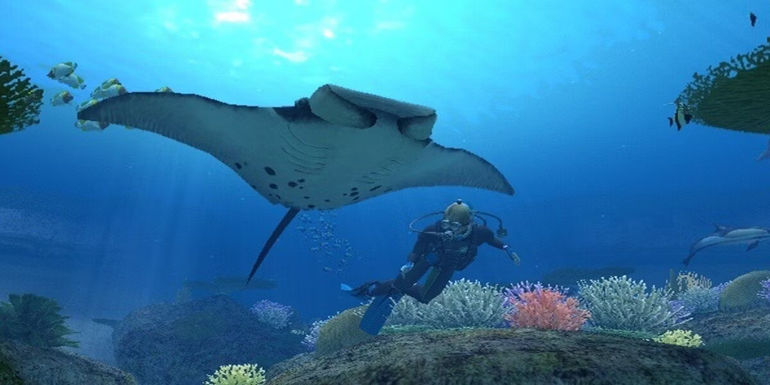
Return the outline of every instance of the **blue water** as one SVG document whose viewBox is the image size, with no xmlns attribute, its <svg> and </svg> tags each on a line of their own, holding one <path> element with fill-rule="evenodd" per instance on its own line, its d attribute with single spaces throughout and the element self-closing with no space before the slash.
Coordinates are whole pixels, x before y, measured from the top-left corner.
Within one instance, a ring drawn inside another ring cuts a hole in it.
<svg viewBox="0 0 770 385">
<path fill-rule="evenodd" d="M 292 226 L 283 234 L 257 275 L 277 282 L 278 289 L 236 294 L 245 305 L 265 297 L 295 307 L 305 320 L 325 317 L 357 303 L 339 291 L 339 284 L 389 278 L 399 270 L 416 236 L 407 231 L 408 221 L 426 212 L 440 210 L 457 197 L 503 217 L 510 234 L 506 239 L 523 259 L 517 267 L 496 249 L 482 249 L 475 263 L 455 276 L 494 282 L 533 280 L 558 267 L 634 266 L 634 277 L 661 286 L 670 268 L 679 269 L 692 241 L 712 231 L 714 222 L 732 226 L 770 226 L 770 163 L 753 161 L 767 147 L 767 136 L 734 132 L 690 124 L 680 132 L 667 126 L 673 101 L 694 73 L 765 42 L 770 29 L 770 5 L 753 0 L 745 2 L 555 1 L 290 1 L 122 2 L 53 0 L 45 2 L 4 1 L 0 3 L 0 55 L 18 64 L 46 93 L 45 100 L 66 87 L 44 76 L 51 66 L 62 61 L 75 61 L 89 88 L 72 92 L 80 103 L 102 81 L 116 76 L 129 91 L 151 91 L 165 85 L 177 92 L 200 94 L 229 103 L 265 106 L 290 105 L 326 82 L 432 107 L 439 113 L 432 139 L 445 146 L 466 148 L 493 163 L 518 191 L 514 197 L 462 187 L 416 188 L 395 192 L 336 210 L 336 237 L 350 241 L 354 256 L 341 272 L 324 270 L 332 262 L 309 251 L 315 245 Z M 0 254 L 0 299 L 17 292 L 32 292 L 58 299 L 67 313 L 84 317 L 119 318 L 139 306 L 173 299 L 183 280 L 246 275 L 262 244 L 286 210 L 263 199 L 227 167 L 206 153 L 154 134 L 112 126 L 103 132 L 82 132 L 74 127 L 75 108 L 44 106 L 40 124 L 0 138 L 0 231 L 48 241 L 32 252 L 7 250 Z M 710 249 L 696 256 L 690 268 L 719 282 L 769 265 L 770 244 L 747 253 L 740 246 Z M 748 24 L 749 9 L 760 16 L 756 28 Z"/>
</svg>

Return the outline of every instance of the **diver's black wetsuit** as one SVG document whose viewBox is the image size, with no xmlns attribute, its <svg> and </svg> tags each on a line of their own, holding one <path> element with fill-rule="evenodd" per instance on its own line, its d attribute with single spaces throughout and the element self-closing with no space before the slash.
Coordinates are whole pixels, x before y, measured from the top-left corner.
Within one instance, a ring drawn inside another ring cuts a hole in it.
<svg viewBox="0 0 770 385">
<path fill-rule="evenodd" d="M 386 295 L 395 289 L 404 293 L 423 303 L 428 303 L 439 294 L 445 287 L 455 271 L 463 270 L 475 259 L 479 246 L 485 243 L 502 250 L 506 244 L 494 235 L 493 231 L 481 224 L 473 223 L 471 233 L 465 238 L 461 240 L 443 240 L 439 234 L 443 232 L 438 224 L 427 226 L 419 236 L 408 259 L 415 265 L 408 270 L 399 274 L 395 279 L 379 283 L 371 290 L 370 294 L 375 296 Z M 424 286 L 417 283 L 430 267 L 434 267 Z M 436 257 L 429 260 L 431 253 Z"/>
</svg>

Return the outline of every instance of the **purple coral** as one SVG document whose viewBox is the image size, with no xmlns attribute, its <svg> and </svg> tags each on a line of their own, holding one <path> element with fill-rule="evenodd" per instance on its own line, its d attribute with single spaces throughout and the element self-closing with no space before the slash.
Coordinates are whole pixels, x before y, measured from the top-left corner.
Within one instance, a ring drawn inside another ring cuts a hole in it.
<svg viewBox="0 0 770 385">
<path fill-rule="evenodd" d="M 284 305 L 268 300 L 261 300 L 253 305 L 250 309 L 251 312 L 257 316 L 258 320 L 276 329 L 283 329 L 287 327 L 294 312 L 290 306 Z"/>
<path fill-rule="evenodd" d="M 767 279 L 760 282 L 761 288 L 757 295 L 758 295 L 758 297 L 770 302 L 770 279 Z"/>
</svg>

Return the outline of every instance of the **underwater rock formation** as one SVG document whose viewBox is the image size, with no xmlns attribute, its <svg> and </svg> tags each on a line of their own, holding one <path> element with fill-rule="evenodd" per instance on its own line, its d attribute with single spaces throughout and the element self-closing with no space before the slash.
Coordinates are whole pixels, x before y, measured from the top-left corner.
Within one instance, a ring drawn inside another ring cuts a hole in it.
<svg viewBox="0 0 770 385">
<path fill-rule="evenodd" d="M 277 362 L 307 350 L 301 343 L 302 335 L 293 334 L 288 330 L 278 330 L 261 322 L 245 307 L 226 296 L 215 296 L 179 304 L 162 304 L 152 305 L 132 312 L 116 326 L 113 335 L 115 358 L 120 368 L 133 374 L 142 385 L 199 385 L 221 365 L 248 362 L 267 368 Z"/>
<path fill-rule="evenodd" d="M 379 336 L 370 342 L 346 348 L 328 355 L 302 355 L 296 358 L 298 364 L 280 363 L 285 372 L 268 371 L 269 385 L 312 384 L 316 385 L 331 384 L 430 384 L 590 384 L 755 384 L 754 380 L 734 362 L 719 355 L 702 349 L 682 347 L 615 336 L 578 332 L 540 331 L 529 329 L 504 330 L 500 329 L 463 329 Z"/>
<path fill-rule="evenodd" d="M 739 55 L 715 66 L 710 66 L 705 74 L 694 73 L 692 80 L 677 98 L 677 103 L 681 103 L 692 116 L 695 122 L 715 127 L 733 130 L 770 134 L 770 109 L 765 108 L 770 102 L 770 42 L 759 46 L 749 53 Z"/>
<path fill-rule="evenodd" d="M 740 365 L 756 378 L 759 384 L 770 384 L 770 359 L 770 307 L 762 306 L 738 311 L 709 313 L 695 316 L 687 325 L 692 331 L 701 335 L 703 339 L 705 349 L 729 356 L 739 360 Z"/>
<path fill-rule="evenodd" d="M 28 385 L 41 384 L 74 385 L 92 384 L 107 385 L 136 385 L 134 378 L 129 374 L 112 367 L 69 353 L 54 349 L 44 348 L 39 348 L 8 341 L 0 342 L 0 384 L 7 385 Z"/>
<path fill-rule="evenodd" d="M 24 75 L 24 72 L 7 60 L 0 57 L 0 135 L 22 130 L 28 126 L 39 123 L 40 108 L 42 104 L 43 90 L 32 84 L 29 78 Z"/>
</svg>

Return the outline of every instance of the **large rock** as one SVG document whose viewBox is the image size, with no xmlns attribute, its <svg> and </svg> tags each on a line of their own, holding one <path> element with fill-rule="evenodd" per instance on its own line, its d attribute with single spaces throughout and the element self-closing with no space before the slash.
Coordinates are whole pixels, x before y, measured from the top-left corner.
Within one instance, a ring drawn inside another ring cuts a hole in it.
<svg viewBox="0 0 770 385">
<path fill-rule="evenodd" d="M 301 344 L 302 335 L 293 334 L 288 330 L 277 330 L 260 322 L 250 311 L 226 296 L 217 296 L 184 303 L 152 305 L 132 312 L 116 326 L 113 336 L 117 366 L 133 374 L 142 385 L 199 385 L 221 365 L 253 363 L 266 368 L 279 361 L 284 360 L 306 350 Z"/>
<path fill-rule="evenodd" d="M 475 329 L 471 330 L 438 331 L 380 336 L 372 341 L 343 349 L 331 354 L 319 355 L 309 360 L 307 356 L 300 356 L 298 365 L 283 364 L 284 373 L 271 373 L 270 385 L 311 384 L 315 385 L 376 384 L 422 385 L 437 384 L 447 385 L 500 384 L 614 384 L 679 384 L 755 384 L 754 380 L 730 359 L 702 349 L 682 347 L 635 339 L 591 333 L 501 329 Z"/>
<path fill-rule="evenodd" d="M 763 306 L 728 312 L 717 312 L 698 315 L 683 326 L 701 335 L 706 349 L 738 359 L 741 366 L 756 378 L 758 383 L 765 385 L 770 385 L 770 331 L 770 307 Z"/>
<path fill-rule="evenodd" d="M 0 342 L 0 384 L 7 385 L 81 385 L 88 384 L 111 385 L 136 385 L 136 382 L 130 374 L 75 354 L 54 349 L 46 349 L 33 347 L 9 341 Z"/>
</svg>

